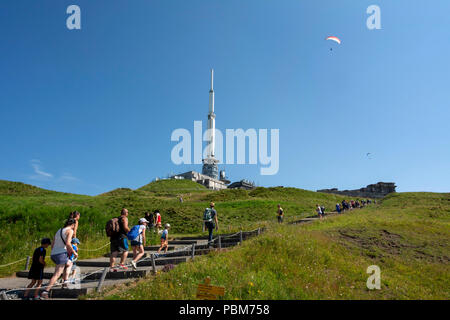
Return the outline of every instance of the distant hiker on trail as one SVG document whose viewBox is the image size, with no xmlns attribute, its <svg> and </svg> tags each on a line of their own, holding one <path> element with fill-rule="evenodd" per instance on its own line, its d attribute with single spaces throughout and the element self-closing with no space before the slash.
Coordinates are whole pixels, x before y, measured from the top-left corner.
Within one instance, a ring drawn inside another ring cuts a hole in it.
<svg viewBox="0 0 450 320">
<path fill-rule="evenodd" d="M 158 234 L 160 233 L 159 229 L 162 227 L 161 220 L 161 216 L 159 210 L 156 210 L 155 213 L 155 219 L 156 229 Z"/>
<path fill-rule="evenodd" d="M 39 290 L 42 284 L 44 272 L 46 252 L 46 248 L 51 244 L 51 240 L 48 238 L 43 238 L 41 241 L 41 246 L 35 249 L 32 260 L 32 264 L 28 274 L 28 279 L 32 280 L 30 284 L 26 287 L 29 289 L 25 291 L 23 298 L 25 300 L 27 300 L 30 289 L 36 284 L 34 295 L 34 300 L 39 300 Z M 29 299 L 32 300 L 31 296 Z"/>
<path fill-rule="evenodd" d="M 339 215 L 341 212 L 341 208 L 339 203 L 337 203 L 336 206 L 336 210 Z"/>
<path fill-rule="evenodd" d="M 68 219 L 65 224 L 63 228 L 59 229 L 56 233 L 52 244 L 51 257 L 56 266 L 55 271 L 49 283 L 41 295 L 42 299 L 47 299 L 49 292 L 64 271 L 63 278 L 63 288 L 67 287 L 69 273 L 72 263 L 69 259 L 69 255 L 74 254 L 75 257 L 79 257 L 77 253 L 73 251 L 71 244 L 73 233 L 76 223 L 74 219 Z"/>
<path fill-rule="evenodd" d="M 282 209 L 280 204 L 278 204 L 277 216 L 278 222 L 278 223 L 282 223 L 283 221 L 284 216 L 284 212 L 283 209 Z"/>
<path fill-rule="evenodd" d="M 171 227 L 169 223 L 168 222 L 165 226 L 165 228 L 162 233 L 161 236 L 161 245 L 157 252 L 158 255 L 162 249 L 165 248 L 164 254 L 165 253 L 167 253 L 168 247 L 168 231 L 170 228 Z"/>
<path fill-rule="evenodd" d="M 149 221 L 144 218 L 139 219 L 139 224 L 133 227 L 128 234 L 128 239 L 131 240 L 131 245 L 133 249 L 133 259 L 131 262 L 134 271 L 138 268 L 136 264 L 139 259 L 141 259 L 144 254 L 144 246 L 146 241 L 145 232 Z"/>
<path fill-rule="evenodd" d="M 111 254 L 110 259 L 110 271 L 115 272 L 119 271 L 115 266 L 115 259 L 118 253 L 122 253 L 119 269 L 128 270 L 128 268 L 124 264 L 128 255 L 128 243 L 127 234 L 130 230 L 128 224 L 128 209 L 123 208 L 121 212 L 121 216 L 117 218 L 114 218 L 108 221 L 105 228 L 107 236 L 111 237 L 110 238 L 110 250 Z"/>
<path fill-rule="evenodd" d="M 322 216 L 326 215 L 325 214 L 325 208 L 326 207 L 322 206 L 321 207 Z"/>
<path fill-rule="evenodd" d="M 79 223 L 78 221 L 80 217 L 80 213 L 78 211 L 74 211 L 70 213 L 68 219 L 74 219 L 76 223 L 75 226 L 73 236 L 73 238 L 75 238 L 77 237 L 78 223 Z"/>
<path fill-rule="evenodd" d="M 316 208 L 316 212 L 317 212 L 320 219 L 321 221 L 323 218 L 323 213 L 321 208 L 317 203 Z"/>
<path fill-rule="evenodd" d="M 179 198 L 180 203 L 183 203 L 183 198 L 181 195 Z"/>
<path fill-rule="evenodd" d="M 208 240 L 208 244 L 211 245 L 212 243 L 213 236 L 213 232 L 214 228 L 218 231 L 218 222 L 217 213 L 215 209 L 214 210 L 215 205 L 214 202 L 210 202 L 210 207 L 205 209 L 203 216 L 203 220 L 204 226 L 208 229 L 209 235 Z"/>
</svg>

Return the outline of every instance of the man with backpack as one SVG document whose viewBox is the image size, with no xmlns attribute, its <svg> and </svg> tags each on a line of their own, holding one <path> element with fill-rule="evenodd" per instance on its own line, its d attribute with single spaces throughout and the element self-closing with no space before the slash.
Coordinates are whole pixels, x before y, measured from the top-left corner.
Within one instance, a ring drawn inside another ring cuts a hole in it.
<svg viewBox="0 0 450 320">
<path fill-rule="evenodd" d="M 211 201 L 210 206 L 210 207 L 205 209 L 203 216 L 203 221 L 205 226 L 208 230 L 209 234 L 208 240 L 208 244 L 211 245 L 212 243 L 213 233 L 214 227 L 218 232 L 218 222 L 217 213 L 215 209 L 214 210 L 215 204 Z"/>
<path fill-rule="evenodd" d="M 122 253 L 120 264 L 119 268 L 125 270 L 129 269 L 124 265 L 128 255 L 128 240 L 127 235 L 130 230 L 128 223 L 128 209 L 123 208 L 121 212 L 121 216 L 117 218 L 114 218 L 108 221 L 105 228 L 107 236 L 110 237 L 110 249 L 111 253 L 110 260 L 110 271 L 116 272 L 118 271 L 115 266 L 115 259 L 118 253 Z"/>
</svg>

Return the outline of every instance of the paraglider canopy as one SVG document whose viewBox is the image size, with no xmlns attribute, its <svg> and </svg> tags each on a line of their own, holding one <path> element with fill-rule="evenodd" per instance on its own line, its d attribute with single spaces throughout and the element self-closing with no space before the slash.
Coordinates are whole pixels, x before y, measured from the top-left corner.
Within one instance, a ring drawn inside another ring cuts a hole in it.
<svg viewBox="0 0 450 320">
<path fill-rule="evenodd" d="M 333 36 L 330 36 L 325 39 L 327 40 L 331 40 L 337 42 L 339 44 L 341 44 L 341 40 L 337 37 Z"/>
</svg>

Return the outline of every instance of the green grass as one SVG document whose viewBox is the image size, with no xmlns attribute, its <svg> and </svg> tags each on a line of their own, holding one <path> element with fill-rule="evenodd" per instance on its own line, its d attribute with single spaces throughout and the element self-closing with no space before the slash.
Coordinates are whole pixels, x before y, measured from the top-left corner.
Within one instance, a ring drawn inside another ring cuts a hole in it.
<svg viewBox="0 0 450 320">
<path fill-rule="evenodd" d="M 253 229 L 275 219 L 277 203 L 281 203 L 287 217 L 313 215 L 315 203 L 319 202 L 329 208 L 333 208 L 336 202 L 340 202 L 342 197 L 329 194 L 324 194 L 292 188 L 259 188 L 252 191 L 238 190 L 210 191 L 203 186 L 194 182 L 185 180 L 164 180 L 153 182 L 136 190 L 121 188 L 96 196 L 89 196 L 55 192 L 20 183 L 0 180 L 0 244 L 0 266 L 23 258 L 31 254 L 43 237 L 53 238 L 56 231 L 60 228 L 71 211 L 78 210 L 81 214 L 78 236 L 81 242 L 80 259 L 103 255 L 108 248 L 95 252 L 81 250 L 98 248 L 109 241 L 104 232 L 104 226 L 109 219 L 120 214 L 120 210 L 124 207 L 128 208 L 130 224 L 134 226 L 145 211 L 161 210 L 163 223 L 169 222 L 172 227 L 171 236 L 184 234 L 197 235 L 202 233 L 202 213 L 211 201 L 215 201 L 219 219 L 220 233 L 232 232 Z M 24 262 L 13 266 L 0 268 L 0 276 L 6 276 L 24 268 Z M 178 198 L 182 194 L 184 202 L 180 203 Z"/>
<path fill-rule="evenodd" d="M 210 276 L 212 285 L 225 286 L 225 299 L 450 299 L 450 270 L 449 266 L 450 248 L 450 194 L 422 193 L 391 194 L 380 204 L 303 225 L 270 225 L 264 234 L 228 251 L 199 257 L 193 262 L 181 264 L 171 271 L 141 280 L 131 285 L 107 289 L 101 294 L 87 297 L 101 299 L 195 299 L 197 284 L 202 283 L 206 276 Z M 381 290 L 368 290 L 366 286 L 368 275 L 365 270 L 371 265 L 378 265 L 381 270 Z"/>
</svg>

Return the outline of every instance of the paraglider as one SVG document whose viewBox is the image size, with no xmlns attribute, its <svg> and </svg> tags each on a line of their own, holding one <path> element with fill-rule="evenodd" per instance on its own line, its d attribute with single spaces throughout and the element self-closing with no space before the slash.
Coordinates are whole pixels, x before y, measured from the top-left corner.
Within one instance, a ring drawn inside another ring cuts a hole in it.
<svg viewBox="0 0 450 320">
<path fill-rule="evenodd" d="M 370 152 L 366 154 L 366 157 L 368 157 L 368 159 L 371 159 L 370 155 L 372 154 Z"/>
<path fill-rule="evenodd" d="M 341 40 L 337 37 L 334 36 L 330 36 L 328 37 L 324 40 L 329 40 L 334 41 L 339 44 L 341 44 Z M 330 48 L 330 51 L 332 51 L 332 48 Z"/>
</svg>

